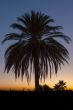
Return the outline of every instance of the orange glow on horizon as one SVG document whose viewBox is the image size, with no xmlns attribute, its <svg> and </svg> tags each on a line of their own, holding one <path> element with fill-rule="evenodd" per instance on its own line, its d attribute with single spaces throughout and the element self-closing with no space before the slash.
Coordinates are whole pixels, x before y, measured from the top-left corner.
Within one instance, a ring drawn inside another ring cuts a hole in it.
<svg viewBox="0 0 73 110">
<path fill-rule="evenodd" d="M 22 85 L 10 85 L 12 86 L 8 85 L 10 86 L 4 85 L 6 86 L 0 86 L 0 90 L 19 90 L 21 91 L 26 90 L 24 91 L 29 90 L 34 90 L 35 86 L 34 88 L 34 84 L 32 85 L 25 85 L 25 87 L 22 83 Z M 69 90 L 73 90 L 73 85 L 67 85 L 67 89 Z M 41 83 L 42 86 L 46 84 L 47 85 L 52 88 L 55 86 L 51 84 L 48 85 L 47 83 Z"/>
<path fill-rule="evenodd" d="M 20 78 L 16 80 L 15 79 L 14 75 L 12 73 L 10 74 L 1 74 L 0 81 L 0 90 L 33 90 L 35 86 L 34 82 L 34 78 L 32 75 L 31 83 L 30 81 L 29 86 L 26 79 L 24 78 L 22 82 Z M 42 82 L 39 83 L 42 85 L 46 84 L 50 87 L 53 88 L 56 83 L 58 83 L 59 80 L 64 80 L 66 82 L 67 88 L 68 89 L 69 89 L 73 90 L 73 81 L 72 77 L 70 78 L 69 79 L 69 74 L 67 74 L 64 78 L 64 75 L 62 71 L 59 73 L 58 73 L 57 77 L 53 74 L 51 79 L 48 77 L 45 81 L 45 83 L 42 79 Z"/>
</svg>

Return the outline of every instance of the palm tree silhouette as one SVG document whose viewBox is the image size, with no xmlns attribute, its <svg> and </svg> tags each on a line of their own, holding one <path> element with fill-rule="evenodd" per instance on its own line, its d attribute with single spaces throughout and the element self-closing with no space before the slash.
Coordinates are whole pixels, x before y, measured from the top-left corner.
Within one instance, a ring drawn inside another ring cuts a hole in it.
<svg viewBox="0 0 73 110">
<path fill-rule="evenodd" d="M 68 87 L 66 87 L 66 82 L 62 81 L 64 80 L 59 80 L 59 81 L 56 85 L 55 83 L 54 90 L 64 90 Z"/>
<path fill-rule="evenodd" d="M 57 41 L 57 38 L 61 38 L 67 42 L 65 43 L 69 43 L 70 39 L 70 38 L 63 33 L 59 31 L 62 27 L 60 26 L 52 26 L 51 23 L 55 21 L 49 17 L 51 16 L 48 16 L 40 12 L 37 12 L 31 11 L 31 13 L 26 13 L 22 16 L 17 18 L 18 22 L 16 23 L 14 23 L 10 26 L 14 29 L 18 29 L 20 31 L 17 33 L 12 33 L 6 34 L 6 35 L 3 41 L 4 42 L 7 40 L 16 40 L 16 43 L 12 45 L 8 48 L 7 49 L 5 53 L 5 71 L 7 71 L 7 74 L 12 68 L 15 74 L 15 78 L 19 77 L 23 78 L 24 74 L 26 77 L 28 83 L 31 79 L 31 73 L 33 73 L 35 77 L 35 90 L 38 90 L 39 86 L 39 79 L 45 78 L 44 79 L 48 76 L 48 70 L 50 70 L 50 76 L 51 78 L 52 69 L 57 75 L 58 68 L 62 66 L 60 65 L 65 63 L 63 62 L 67 62 L 68 63 L 67 59 L 69 58 L 69 54 L 66 48 L 61 44 Z"/>
</svg>

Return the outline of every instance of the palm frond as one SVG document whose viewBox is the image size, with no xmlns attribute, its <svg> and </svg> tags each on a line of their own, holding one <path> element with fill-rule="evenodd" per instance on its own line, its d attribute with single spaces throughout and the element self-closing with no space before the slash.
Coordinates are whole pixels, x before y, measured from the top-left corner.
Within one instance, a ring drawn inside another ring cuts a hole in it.
<svg viewBox="0 0 73 110">
<path fill-rule="evenodd" d="M 20 40 L 21 38 L 21 36 L 19 34 L 15 33 L 9 33 L 11 34 L 6 34 L 6 35 L 3 41 L 1 42 L 3 43 L 8 40 Z"/>
<path fill-rule="evenodd" d="M 23 32 L 25 31 L 25 27 L 20 24 L 16 23 L 14 23 L 9 26 L 15 29 L 17 29 Z"/>
</svg>

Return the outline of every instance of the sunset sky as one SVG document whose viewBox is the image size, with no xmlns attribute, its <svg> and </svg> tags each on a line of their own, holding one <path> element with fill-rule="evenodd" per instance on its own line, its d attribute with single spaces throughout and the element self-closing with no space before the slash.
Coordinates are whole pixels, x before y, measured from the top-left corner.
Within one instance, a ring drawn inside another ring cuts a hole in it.
<svg viewBox="0 0 73 110">
<path fill-rule="evenodd" d="M 71 36 L 69 37 L 73 40 L 73 4 L 73 0 L 0 0 L 0 41 L 2 41 L 5 35 L 6 34 L 11 32 L 15 32 L 16 31 L 12 29 L 8 26 L 14 22 L 16 22 L 16 18 L 22 15 L 26 12 L 30 12 L 31 10 L 40 11 L 50 16 L 54 19 L 55 19 L 55 25 L 58 25 L 63 26 L 64 30 L 62 30 L 66 35 Z M 32 87 L 33 89 L 34 85 L 34 76 L 32 76 L 32 79 L 30 84 L 28 85 L 26 80 L 24 76 L 24 78 L 23 83 L 20 78 L 16 80 L 15 81 L 14 73 L 10 72 L 10 74 L 3 73 L 4 71 L 4 53 L 6 49 L 10 44 L 10 42 L 6 42 L 5 44 L 1 44 L 0 42 L 0 89 L 22 89 L 26 88 L 26 87 L 30 89 Z M 64 64 L 66 65 L 62 66 L 62 69 L 58 71 L 57 77 L 53 73 L 51 80 L 50 80 L 49 76 L 46 80 L 45 83 L 42 81 L 43 84 L 47 83 L 46 84 L 52 87 L 53 87 L 55 83 L 56 83 L 60 80 L 63 80 L 68 83 L 67 84 L 68 88 L 69 88 L 73 89 L 73 41 L 70 43 L 70 45 L 68 45 L 64 43 L 65 46 L 68 50 L 70 54 L 69 57 L 70 57 L 69 64 Z"/>
</svg>

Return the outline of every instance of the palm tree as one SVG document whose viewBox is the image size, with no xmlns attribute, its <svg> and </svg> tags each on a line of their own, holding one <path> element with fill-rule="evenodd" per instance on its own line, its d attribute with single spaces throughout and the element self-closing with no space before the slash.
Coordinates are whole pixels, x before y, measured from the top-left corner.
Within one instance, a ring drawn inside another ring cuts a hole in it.
<svg viewBox="0 0 73 110">
<path fill-rule="evenodd" d="M 69 43 L 70 39 L 70 38 L 63 33 L 59 31 L 62 27 L 60 26 L 52 26 L 51 23 L 55 21 L 49 17 L 51 16 L 48 16 L 40 12 L 37 12 L 31 11 L 31 13 L 26 13 L 22 16 L 17 18 L 18 22 L 16 23 L 14 23 L 10 26 L 14 29 L 18 29 L 19 31 L 16 33 L 12 33 L 6 34 L 6 35 L 3 41 L 4 42 L 8 40 L 16 40 L 16 43 L 7 48 L 6 52 L 5 53 L 5 70 L 8 74 L 11 69 L 13 70 L 15 74 L 15 78 L 19 77 L 23 78 L 24 74 L 26 77 L 28 83 L 31 79 L 31 73 L 33 73 L 35 77 L 35 89 L 38 90 L 39 86 L 39 79 L 45 78 L 44 79 L 48 76 L 48 70 L 50 70 L 50 78 L 53 71 L 52 70 L 57 74 L 58 68 L 62 66 L 60 65 L 65 63 L 63 62 L 67 62 L 68 63 L 67 59 L 69 58 L 69 54 L 67 50 L 62 44 L 57 41 L 57 38 L 61 38 L 67 42 L 65 43 Z"/>
<path fill-rule="evenodd" d="M 55 83 L 54 90 L 64 90 L 68 87 L 66 87 L 66 82 L 62 81 L 64 80 L 59 80 L 59 81 L 56 85 Z"/>
</svg>

